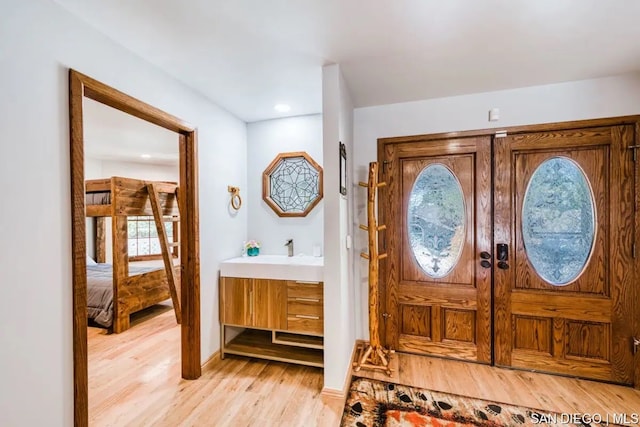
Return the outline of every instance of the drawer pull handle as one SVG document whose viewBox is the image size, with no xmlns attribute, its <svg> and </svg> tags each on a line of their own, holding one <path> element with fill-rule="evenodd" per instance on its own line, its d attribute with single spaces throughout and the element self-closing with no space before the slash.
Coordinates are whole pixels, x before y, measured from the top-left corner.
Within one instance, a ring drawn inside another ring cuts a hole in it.
<svg viewBox="0 0 640 427">
<path fill-rule="evenodd" d="M 319 299 L 307 298 L 301 298 L 297 297 L 296 296 L 295 301 L 310 302 L 312 302 L 317 303 L 321 301 Z"/>
<path fill-rule="evenodd" d="M 295 281 L 295 283 L 300 284 L 320 284 L 320 282 L 318 281 Z"/>
<path fill-rule="evenodd" d="M 295 315 L 296 318 L 309 319 L 314 320 L 318 320 L 320 319 L 319 316 L 301 315 Z"/>
</svg>

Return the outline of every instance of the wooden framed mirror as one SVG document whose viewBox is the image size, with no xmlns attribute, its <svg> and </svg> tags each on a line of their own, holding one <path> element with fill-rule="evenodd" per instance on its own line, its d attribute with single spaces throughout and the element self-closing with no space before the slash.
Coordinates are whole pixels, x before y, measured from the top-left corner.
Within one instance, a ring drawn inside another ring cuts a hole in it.
<svg viewBox="0 0 640 427">
<path fill-rule="evenodd" d="M 263 173 L 263 199 L 274 211 L 279 217 L 305 217 L 319 203 L 323 196 L 323 171 L 321 166 L 317 163 L 305 152 L 279 153 L 274 160 L 269 164 Z"/>
<path fill-rule="evenodd" d="M 179 168 L 180 182 L 178 190 L 180 196 L 178 201 L 181 219 L 179 227 L 181 237 L 180 246 L 180 271 L 181 281 L 179 298 L 182 315 L 181 324 L 181 370 L 183 379 L 197 379 L 201 374 L 200 345 L 200 291 L 199 232 L 197 136 L 195 128 L 182 120 L 93 79 L 74 70 L 69 71 L 69 83 L 72 225 L 73 321 L 74 404 L 74 426 L 88 426 L 88 368 L 87 345 L 87 309 L 86 222 L 83 103 L 84 98 L 88 98 L 176 133 L 179 146 Z"/>
</svg>

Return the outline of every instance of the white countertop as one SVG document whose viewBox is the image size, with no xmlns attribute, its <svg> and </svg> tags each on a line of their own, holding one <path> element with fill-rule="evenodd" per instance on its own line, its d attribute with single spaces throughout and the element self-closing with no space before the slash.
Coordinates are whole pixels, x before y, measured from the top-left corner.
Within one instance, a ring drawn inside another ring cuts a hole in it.
<svg viewBox="0 0 640 427">
<path fill-rule="evenodd" d="M 323 281 L 324 257 L 319 257 L 305 256 L 301 255 L 290 257 L 282 255 L 260 255 L 252 257 L 246 256 L 233 258 L 222 262 L 220 273 L 224 277 L 240 277 L 270 279 L 287 280 L 314 281 L 319 282 Z"/>
</svg>

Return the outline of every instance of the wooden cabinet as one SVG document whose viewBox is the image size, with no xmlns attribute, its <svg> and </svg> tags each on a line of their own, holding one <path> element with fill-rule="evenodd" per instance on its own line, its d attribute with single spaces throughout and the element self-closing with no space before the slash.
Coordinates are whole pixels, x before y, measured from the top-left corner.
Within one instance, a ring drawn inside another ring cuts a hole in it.
<svg viewBox="0 0 640 427">
<path fill-rule="evenodd" d="M 323 366 L 323 284 L 319 282 L 287 281 L 282 280 L 222 277 L 220 283 L 221 358 L 225 353 L 244 355 L 316 366 Z M 247 329 L 226 343 L 227 327 L 241 327 Z"/>
<path fill-rule="evenodd" d="M 317 334 L 322 335 L 324 323 L 323 318 L 323 283 L 293 281 L 287 282 L 287 330 L 302 333 Z"/>
<path fill-rule="evenodd" d="M 221 323 L 230 325 L 274 329 L 286 329 L 287 317 L 286 304 L 287 298 L 286 294 L 287 288 L 286 281 L 265 279 L 231 278 L 222 278 L 221 284 L 220 303 Z"/>
<path fill-rule="evenodd" d="M 251 279 L 237 278 L 223 278 L 221 282 L 220 297 L 220 311 L 221 323 L 236 325 L 251 326 L 250 303 L 251 295 L 249 291 L 251 284 Z"/>
</svg>

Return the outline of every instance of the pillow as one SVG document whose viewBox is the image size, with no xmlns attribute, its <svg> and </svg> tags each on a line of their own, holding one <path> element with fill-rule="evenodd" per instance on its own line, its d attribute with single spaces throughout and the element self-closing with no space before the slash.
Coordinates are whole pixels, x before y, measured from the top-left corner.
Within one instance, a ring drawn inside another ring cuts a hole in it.
<svg viewBox="0 0 640 427">
<path fill-rule="evenodd" d="M 86 264 L 89 265 L 97 265 L 97 264 L 88 254 L 86 257 Z"/>
</svg>

